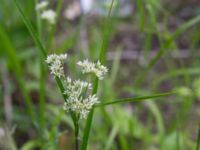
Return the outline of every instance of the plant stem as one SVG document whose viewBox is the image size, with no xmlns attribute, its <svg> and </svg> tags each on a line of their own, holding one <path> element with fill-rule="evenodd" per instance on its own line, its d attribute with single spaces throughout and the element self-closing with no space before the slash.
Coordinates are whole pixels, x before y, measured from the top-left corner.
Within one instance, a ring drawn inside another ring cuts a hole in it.
<svg viewBox="0 0 200 150">
<path fill-rule="evenodd" d="M 49 39 L 47 41 L 47 49 L 50 49 L 51 47 L 54 43 L 55 36 L 56 26 L 57 23 L 59 18 L 58 18 L 60 14 L 63 2 L 63 0 L 58 0 L 58 3 L 56 7 L 56 17 L 57 15 L 56 19 L 56 23 L 55 24 L 51 26 L 49 35 Z"/>
<path fill-rule="evenodd" d="M 79 116 L 76 116 L 75 123 L 74 121 L 75 131 L 75 149 L 78 150 L 79 150 Z"/>
<path fill-rule="evenodd" d="M 199 126 L 197 139 L 196 146 L 196 150 L 200 150 L 200 123 Z"/>
<path fill-rule="evenodd" d="M 87 148 L 89 136 L 91 128 L 93 118 L 94 114 L 94 107 L 91 108 L 93 109 L 91 109 L 89 114 L 88 115 L 86 123 L 84 130 L 83 138 L 81 146 L 81 150 L 86 150 Z M 108 36 L 106 32 L 108 32 L 108 28 L 107 30 L 104 29 L 103 37 L 102 42 L 101 48 L 100 51 L 99 59 L 102 64 L 104 64 L 106 59 L 106 53 L 107 47 L 106 43 L 108 38 Z M 110 20 L 112 8 L 113 8 L 114 0 L 112 0 L 109 10 L 108 15 L 106 22 L 108 27 L 110 27 L 110 23 L 109 19 Z M 98 78 L 95 78 L 93 85 L 93 89 L 92 94 L 96 94 L 98 89 L 98 84 L 99 82 Z"/>
</svg>

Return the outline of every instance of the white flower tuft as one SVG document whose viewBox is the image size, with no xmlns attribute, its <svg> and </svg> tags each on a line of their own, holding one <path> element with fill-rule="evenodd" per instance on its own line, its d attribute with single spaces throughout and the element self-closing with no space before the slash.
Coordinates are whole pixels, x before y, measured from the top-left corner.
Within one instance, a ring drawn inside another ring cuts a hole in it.
<svg viewBox="0 0 200 150">
<path fill-rule="evenodd" d="M 81 95 L 82 94 L 83 94 L 85 88 L 85 91 L 89 90 L 87 89 L 92 89 L 92 87 L 91 83 L 85 82 L 87 81 L 82 81 L 78 80 L 72 81 L 71 78 L 68 77 L 67 80 L 65 80 L 66 89 L 64 93 L 65 94 L 69 95 L 73 95 L 75 97 L 80 97 Z"/>
<path fill-rule="evenodd" d="M 49 65 L 50 64 L 57 60 L 61 61 L 62 62 L 67 59 L 67 54 L 61 54 L 59 55 L 55 54 L 51 54 L 47 57 L 46 61 Z"/>
<path fill-rule="evenodd" d="M 76 64 L 79 65 L 81 68 L 82 66 L 82 72 L 83 74 L 88 73 L 93 73 L 101 80 L 103 79 L 105 75 L 108 71 L 107 67 L 106 67 L 102 65 L 101 64 L 99 60 L 97 63 L 89 62 L 87 59 L 83 61 L 80 61 Z"/>
<path fill-rule="evenodd" d="M 38 3 L 35 8 L 38 12 L 39 11 L 43 10 L 47 7 L 49 3 L 47 1 L 43 1 L 39 3 Z"/>
<path fill-rule="evenodd" d="M 52 10 L 50 9 L 45 11 L 41 14 L 41 18 L 47 21 L 51 24 L 55 24 L 56 18 L 56 13 Z"/>
<path fill-rule="evenodd" d="M 72 111 L 80 115 L 80 118 L 86 118 L 91 109 L 93 105 L 99 103 L 98 98 L 97 99 L 96 95 L 89 95 L 87 98 L 83 99 L 82 97 L 78 99 L 79 98 L 70 96 L 67 100 L 68 101 L 64 103 L 63 109 L 67 111 Z"/>
<path fill-rule="evenodd" d="M 86 93 L 88 89 L 91 89 L 91 84 L 87 82 L 78 80 L 72 81 L 71 78 L 68 77 L 66 81 L 65 81 L 67 85 L 66 86 L 66 90 L 64 93 L 69 97 L 65 100 L 68 101 L 64 103 L 64 110 L 68 111 L 72 111 L 80 115 L 81 118 L 86 118 L 87 115 L 94 104 L 99 103 L 98 98 L 97 99 L 96 95 L 90 95 L 87 97 L 85 91 Z M 82 97 L 86 97 L 87 98 L 84 98 Z"/>
<path fill-rule="evenodd" d="M 95 64 L 91 62 L 90 62 L 86 59 L 87 60 L 77 62 L 77 66 L 78 64 L 81 68 L 82 66 L 82 73 L 88 73 L 93 72 L 93 71 L 95 68 Z"/>
<path fill-rule="evenodd" d="M 105 76 L 108 71 L 107 67 L 106 67 L 102 65 L 101 64 L 99 60 L 96 64 L 96 66 L 95 73 L 97 77 L 99 77 L 100 80 L 102 80 L 104 76 Z"/>
<path fill-rule="evenodd" d="M 95 104 L 99 103 L 98 99 L 96 95 L 91 94 L 92 84 L 85 81 L 77 80 L 73 80 L 69 77 L 65 78 L 64 71 L 64 62 L 67 58 L 67 54 L 63 54 L 59 55 L 55 54 L 52 54 L 47 57 L 46 62 L 49 66 L 51 73 L 52 74 L 56 77 L 58 77 L 62 79 L 64 84 L 64 90 L 63 94 L 68 98 L 64 99 L 67 101 L 64 103 L 63 109 L 67 111 L 71 111 L 75 113 L 81 117 L 79 118 L 86 118 L 91 109 Z M 108 71 L 109 70 L 98 61 L 97 63 L 90 62 L 87 60 L 83 60 L 85 61 L 80 61 L 77 63 L 82 69 L 82 73 L 93 73 L 101 80 L 103 79 L 105 75 Z"/>
<path fill-rule="evenodd" d="M 55 76 L 60 77 L 58 78 L 64 77 L 64 66 L 63 68 L 64 60 L 68 59 L 67 58 L 67 54 L 55 55 L 57 54 L 52 54 L 48 56 L 46 60 L 47 64 L 49 64 L 49 67 L 52 75 L 53 74 Z"/>
</svg>

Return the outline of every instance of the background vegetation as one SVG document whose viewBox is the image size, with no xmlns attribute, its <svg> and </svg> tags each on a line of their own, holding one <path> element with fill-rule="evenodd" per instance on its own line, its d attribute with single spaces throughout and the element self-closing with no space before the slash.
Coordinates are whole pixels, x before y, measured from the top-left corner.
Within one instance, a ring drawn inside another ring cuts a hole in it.
<svg viewBox="0 0 200 150">
<path fill-rule="evenodd" d="M 200 111 L 199 111 L 200 87 L 200 42 L 200 2 L 196 0 L 130 0 L 128 4 L 132 8 L 130 14 L 123 16 L 119 15 L 123 5 L 116 5 L 109 18 L 102 14 L 81 14 L 73 20 L 66 19 L 64 13 L 66 8 L 70 5 L 71 1 L 65 0 L 50 1 L 51 6 L 59 15 L 56 26 L 50 26 L 45 22 L 39 22 L 35 9 L 36 0 L 19 0 L 22 9 L 30 20 L 35 30 L 50 53 L 68 53 L 70 58 L 65 69 L 72 76 L 79 76 L 76 66 L 76 62 L 85 58 L 92 60 L 97 60 L 102 49 L 107 51 L 105 62 L 109 69 L 109 74 L 104 81 L 100 83 L 98 92 L 102 103 L 128 97 L 151 95 L 176 90 L 179 94 L 136 103 L 119 104 L 95 109 L 94 117 L 89 142 L 89 149 L 112 150 L 118 149 L 123 150 L 137 149 L 142 150 L 187 150 L 198 149 L 198 136 Z M 62 97 L 54 80 L 49 74 L 41 53 L 36 46 L 13 0 L 0 0 L 0 7 L 0 112 L 0 149 L 7 150 L 35 150 L 39 149 L 50 150 L 59 150 L 73 149 L 74 145 L 73 123 L 69 115 L 62 110 L 63 102 Z M 98 6 L 108 12 L 109 8 L 100 4 Z M 81 129 L 86 121 L 82 120 Z M 82 129 L 79 136 L 83 136 Z"/>
</svg>

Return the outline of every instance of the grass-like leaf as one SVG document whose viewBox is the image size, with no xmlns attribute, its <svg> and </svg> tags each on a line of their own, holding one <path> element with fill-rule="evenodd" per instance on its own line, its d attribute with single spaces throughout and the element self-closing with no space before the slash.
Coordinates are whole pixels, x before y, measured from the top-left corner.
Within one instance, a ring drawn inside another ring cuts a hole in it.
<svg viewBox="0 0 200 150">
<path fill-rule="evenodd" d="M 184 23 L 178 27 L 176 31 L 172 34 L 173 38 L 176 38 L 180 35 L 185 31 L 189 29 L 196 24 L 200 22 L 200 16 L 199 15 L 195 17 L 185 23 Z"/>
<path fill-rule="evenodd" d="M 118 100 L 105 103 L 100 103 L 102 104 L 95 105 L 95 107 L 99 107 L 111 105 L 123 103 L 134 102 L 138 102 L 150 99 L 154 99 L 156 98 L 168 96 L 177 93 L 175 92 L 167 92 L 169 93 L 164 93 L 158 94 L 147 96 L 138 97 L 128 98 Z"/>
<path fill-rule="evenodd" d="M 82 141 L 81 148 L 81 150 L 86 150 L 87 148 L 89 136 L 92 123 L 92 121 L 94 113 L 94 107 L 93 107 L 90 112 L 87 118 L 86 123 L 84 130 Z M 104 63 L 106 59 L 106 55 L 107 43 L 106 44 L 107 40 L 107 32 L 110 32 L 105 27 L 103 35 L 102 43 L 100 51 L 99 59 L 101 63 Z M 98 82 L 99 82 L 98 78 L 95 78 L 93 86 L 93 90 L 92 93 L 95 94 L 97 93 L 98 86 Z M 111 14 L 112 9 L 114 4 L 114 0 L 112 0 L 109 10 L 107 19 L 108 19 L 106 23 L 110 23 L 109 21 Z M 111 25 L 107 24 L 107 27 L 111 27 L 109 26 Z"/>
<path fill-rule="evenodd" d="M 30 21 L 23 11 L 21 7 L 20 6 L 20 5 L 17 0 L 14 0 L 16 6 L 19 11 L 24 22 L 26 26 L 32 37 L 33 38 L 36 45 L 39 49 L 43 55 L 44 57 L 44 61 L 47 56 L 47 54 L 46 50 L 38 36 L 34 30 L 34 29 Z M 67 96 L 68 95 L 63 94 L 65 89 L 64 88 L 62 81 L 57 77 L 55 79 L 57 84 L 64 99 L 66 102 Z M 71 111 L 71 115 L 74 122 L 75 118 L 75 117 L 73 113 Z"/>
<path fill-rule="evenodd" d="M 198 135 L 196 145 L 196 150 L 200 150 L 200 126 L 199 124 Z"/>
<path fill-rule="evenodd" d="M 33 38 L 35 43 L 39 49 L 42 53 L 45 59 L 47 57 L 47 53 L 42 43 L 41 42 L 41 41 L 38 36 L 34 30 L 34 29 L 30 21 L 26 16 L 20 6 L 17 0 L 14 0 L 15 3 L 18 9 L 25 24 L 32 37 Z M 68 96 L 63 94 L 64 90 L 64 87 L 61 80 L 57 77 L 55 79 L 60 90 L 62 94 L 64 99 L 68 98 L 66 97 Z"/>
<path fill-rule="evenodd" d="M 200 16 L 197 16 L 193 18 L 192 19 L 185 23 L 184 23 L 177 28 L 171 35 L 169 39 L 164 43 L 163 44 L 155 56 L 152 58 L 147 67 L 141 74 L 137 80 L 136 85 L 140 85 L 144 80 L 146 75 L 160 59 L 169 49 L 171 45 L 174 41 L 177 38 L 184 32 L 193 26 L 200 22 Z"/>
<path fill-rule="evenodd" d="M 31 35 L 34 40 L 34 41 L 39 49 L 40 49 L 42 53 L 45 58 L 47 57 L 47 53 L 45 48 L 41 42 L 41 41 L 36 33 L 36 32 L 33 27 L 30 21 L 23 11 L 21 7 L 20 6 L 20 5 L 17 0 L 14 0 L 16 6 L 19 11 L 24 23 L 25 23 L 25 24 Z"/>
<path fill-rule="evenodd" d="M 0 25 L 0 40 L 1 42 L 0 47 L 7 56 L 8 57 L 8 61 L 10 61 L 13 65 L 11 66 L 17 78 L 16 78 L 20 86 L 19 86 L 24 98 L 28 113 L 31 118 L 34 123 L 35 121 L 35 119 L 33 107 L 31 100 L 28 94 L 28 90 L 26 86 L 25 87 L 25 82 L 23 78 L 23 74 L 21 66 L 18 58 L 17 57 L 17 53 L 15 48 L 11 42 L 8 36 L 2 27 Z"/>
</svg>

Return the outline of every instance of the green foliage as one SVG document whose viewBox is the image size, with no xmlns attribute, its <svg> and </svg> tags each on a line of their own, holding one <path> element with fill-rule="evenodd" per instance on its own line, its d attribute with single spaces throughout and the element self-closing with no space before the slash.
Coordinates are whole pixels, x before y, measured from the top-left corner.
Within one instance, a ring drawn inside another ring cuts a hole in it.
<svg viewBox="0 0 200 150">
<path fill-rule="evenodd" d="M 199 40 L 199 27 L 200 17 L 198 13 L 198 6 L 191 10 L 192 5 L 181 2 L 177 8 L 178 2 L 173 2 L 173 6 L 165 1 L 155 0 L 138 0 L 134 2 L 136 10 L 128 17 L 124 19 L 117 17 L 111 12 L 115 0 L 111 1 L 107 17 L 98 17 L 91 21 L 84 15 L 74 21 L 65 20 L 63 16 L 65 7 L 65 1 L 50 2 L 57 14 L 56 24 L 50 27 L 43 23 L 39 16 L 35 11 L 35 4 L 39 1 L 1 0 L 0 5 L 0 61 L 6 63 L 0 65 L 8 73 L 8 79 L 3 76 L 4 70 L 0 70 L 0 81 L 9 80 L 10 89 L 2 82 L 0 82 L 1 91 L 0 96 L 1 120 L 0 132 L 6 121 L 6 107 L 4 99 L 12 99 L 12 126 L 16 124 L 16 129 L 10 133 L 8 143 L 15 149 L 29 150 L 34 149 L 56 149 L 65 150 L 74 147 L 75 131 L 77 138 L 77 142 L 81 150 L 96 149 L 114 150 L 119 149 L 125 150 L 134 149 L 177 150 L 194 149 L 198 150 L 200 146 L 199 117 L 200 82 Z M 64 88 L 62 81 L 58 78 L 53 79 L 47 72 L 44 60 L 49 53 L 63 53 L 68 52 L 70 59 L 65 67 L 66 73 L 72 76 L 80 76 L 74 63 L 83 58 L 88 58 L 92 60 L 99 60 L 109 68 L 109 74 L 102 83 L 96 78 L 89 79 L 93 84 L 93 94 L 98 94 L 100 103 L 93 107 L 86 120 L 81 120 L 71 112 L 69 114 L 63 111 L 62 107 L 67 95 L 63 94 Z M 135 47 L 140 50 L 138 58 L 125 55 L 127 50 L 136 51 Z M 90 48 L 86 53 L 81 46 L 85 44 Z M 184 17 L 183 9 L 188 10 L 188 16 Z M 83 40 L 80 34 L 86 31 L 86 35 Z"/>
</svg>

